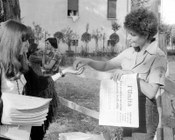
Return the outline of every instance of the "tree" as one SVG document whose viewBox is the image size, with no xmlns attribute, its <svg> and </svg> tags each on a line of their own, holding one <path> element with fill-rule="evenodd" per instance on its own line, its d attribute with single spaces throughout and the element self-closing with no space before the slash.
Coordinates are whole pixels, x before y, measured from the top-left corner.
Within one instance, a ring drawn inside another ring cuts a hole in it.
<svg viewBox="0 0 175 140">
<path fill-rule="evenodd" d="M 64 35 L 62 32 L 58 31 L 54 33 L 54 36 L 57 40 L 58 48 L 61 40 L 62 41 L 63 41 Z"/>
<path fill-rule="evenodd" d="M 73 39 L 78 38 L 78 37 L 77 33 L 73 32 L 73 30 L 69 27 L 66 28 L 60 31 L 63 33 L 63 40 L 62 40 L 64 44 L 65 42 L 68 46 L 68 52 L 67 50 L 68 55 L 72 55 L 73 53 L 73 51 L 71 49 L 71 44 Z"/>
<path fill-rule="evenodd" d="M 159 29 L 159 34 L 164 34 L 165 35 L 166 45 L 168 45 L 172 42 L 169 41 L 171 41 L 172 31 L 172 26 L 164 24 L 160 24 Z"/>
<path fill-rule="evenodd" d="M 44 30 L 43 29 L 40 25 L 35 23 L 34 21 L 33 23 L 34 29 L 33 30 L 36 43 L 38 44 L 40 40 L 43 40 L 41 39 L 45 38 Z"/>
<path fill-rule="evenodd" d="M 89 24 L 87 24 L 86 27 L 86 32 L 82 34 L 81 38 L 81 42 L 82 40 L 85 44 L 86 52 L 88 52 L 88 44 L 91 40 L 91 34 L 88 33 L 89 28 Z"/>
<path fill-rule="evenodd" d="M 20 20 L 21 16 L 20 18 L 21 15 L 19 14 L 21 14 L 20 9 L 19 0 L 0 0 L 0 22 L 1 22 L 5 21 L 9 19 L 13 19 Z"/>
<path fill-rule="evenodd" d="M 175 44 L 175 25 L 172 25 L 171 27 L 171 31 L 170 35 L 172 47 L 174 50 L 174 47 L 173 47 Z"/>
<path fill-rule="evenodd" d="M 155 14 L 158 18 L 159 14 L 158 16 L 160 3 L 161 0 L 131 0 L 131 10 L 136 10 L 134 9 L 143 8 L 141 7 L 146 8 L 150 10 L 155 13 Z"/>
<path fill-rule="evenodd" d="M 29 26 L 28 27 L 28 31 L 30 35 L 29 39 L 29 43 L 33 44 L 34 42 L 35 44 L 35 35 L 32 28 Z"/>
<path fill-rule="evenodd" d="M 134 10 L 142 7 L 146 7 L 146 6 L 150 0 L 131 0 L 131 10 Z"/>
<path fill-rule="evenodd" d="M 115 33 L 119 30 L 120 26 L 116 21 L 112 22 L 111 27 L 112 25 L 112 30 L 115 32 L 111 34 L 109 38 L 110 39 L 111 51 L 112 52 L 114 52 L 114 48 L 115 46 L 119 41 L 119 37 L 117 33 Z"/>
<path fill-rule="evenodd" d="M 64 34 L 62 32 L 58 31 L 54 33 L 54 37 L 57 38 L 58 42 L 59 41 L 63 40 L 64 36 Z"/>
<path fill-rule="evenodd" d="M 96 44 L 96 52 L 97 52 L 99 48 L 98 49 L 98 44 L 99 40 L 101 40 L 103 36 L 103 35 L 99 29 L 95 29 L 97 30 L 93 30 L 92 34 L 92 38 L 95 40 Z"/>
</svg>

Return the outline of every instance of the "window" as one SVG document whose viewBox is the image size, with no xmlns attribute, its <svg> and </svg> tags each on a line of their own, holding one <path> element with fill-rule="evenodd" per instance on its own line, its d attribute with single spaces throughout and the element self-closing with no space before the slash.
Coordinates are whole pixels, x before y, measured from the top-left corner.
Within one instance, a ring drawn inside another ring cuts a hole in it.
<svg viewBox="0 0 175 140">
<path fill-rule="evenodd" d="M 68 8 L 67 15 L 70 16 L 78 16 L 78 4 L 79 0 L 68 0 Z"/>
<path fill-rule="evenodd" d="M 108 5 L 107 10 L 107 18 L 117 19 L 116 18 L 116 4 L 117 0 L 108 0 L 108 2 L 107 7 Z"/>
<path fill-rule="evenodd" d="M 71 40 L 71 45 L 74 46 L 78 46 L 78 40 Z"/>
</svg>

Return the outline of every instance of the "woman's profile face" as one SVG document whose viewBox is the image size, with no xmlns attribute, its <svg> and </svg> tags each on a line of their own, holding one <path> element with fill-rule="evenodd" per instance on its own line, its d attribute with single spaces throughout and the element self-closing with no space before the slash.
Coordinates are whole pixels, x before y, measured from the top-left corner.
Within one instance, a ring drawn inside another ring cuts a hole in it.
<svg viewBox="0 0 175 140">
<path fill-rule="evenodd" d="M 143 36 L 141 36 L 137 33 L 131 30 L 128 30 L 128 34 L 129 32 L 128 37 L 128 41 L 131 47 L 138 47 L 142 48 L 145 44 L 147 42 L 147 38 Z"/>
<path fill-rule="evenodd" d="M 48 40 L 44 43 L 46 44 L 46 49 L 51 50 L 52 48 L 52 46 Z"/>
</svg>

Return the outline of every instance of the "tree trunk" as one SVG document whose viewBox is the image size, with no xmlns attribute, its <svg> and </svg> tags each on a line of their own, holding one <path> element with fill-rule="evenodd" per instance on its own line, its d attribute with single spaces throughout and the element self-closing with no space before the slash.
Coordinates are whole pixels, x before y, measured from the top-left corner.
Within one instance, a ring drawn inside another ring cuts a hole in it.
<svg viewBox="0 0 175 140">
<path fill-rule="evenodd" d="M 89 43 L 85 42 L 85 49 L 87 53 L 89 53 L 88 44 Z"/>
<path fill-rule="evenodd" d="M 0 22 L 3 22 L 9 19 L 13 19 L 20 20 L 21 16 L 20 18 L 21 15 L 19 14 L 21 14 L 19 0 L 0 0 Z"/>
</svg>

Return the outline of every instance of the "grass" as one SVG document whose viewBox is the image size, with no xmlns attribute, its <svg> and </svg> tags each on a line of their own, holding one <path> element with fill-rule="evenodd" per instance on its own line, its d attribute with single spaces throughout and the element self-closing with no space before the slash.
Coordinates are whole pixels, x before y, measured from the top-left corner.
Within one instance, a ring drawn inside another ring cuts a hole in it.
<svg viewBox="0 0 175 140">
<path fill-rule="evenodd" d="M 44 140 L 58 140 L 59 134 L 60 133 L 69 132 L 82 131 L 80 132 L 99 134 L 105 130 L 110 131 L 112 137 L 115 133 L 118 137 L 121 137 L 122 128 L 114 127 L 109 127 L 99 126 L 98 124 L 98 120 L 95 119 L 82 114 L 72 110 L 60 104 L 60 107 L 58 111 L 59 115 L 54 123 L 51 124 Z M 100 81 L 92 79 L 82 78 L 76 76 L 70 75 L 68 75 L 64 78 L 62 78 L 56 81 L 55 86 L 57 92 L 59 96 L 63 97 L 80 105 L 88 108 L 94 110 L 98 111 L 99 109 L 99 91 Z M 173 63 L 174 64 L 170 66 L 172 72 L 173 71 L 174 71 L 175 56 L 169 56 L 168 58 L 169 62 Z M 175 76 L 173 74 L 174 78 L 175 80 Z"/>
<path fill-rule="evenodd" d="M 51 124 L 47 133 L 46 136 L 45 140 L 58 140 L 58 137 L 59 133 L 70 132 L 74 132 L 79 131 L 87 133 L 98 134 L 106 130 L 110 132 L 112 136 L 115 134 L 121 136 L 121 128 L 100 126 L 98 124 L 98 120 L 87 116 L 72 110 L 60 104 L 59 110 L 59 115 L 55 122 Z M 99 109 L 99 91 L 100 81 L 92 79 L 82 78 L 72 75 L 68 75 L 64 78 L 62 78 L 56 81 L 55 86 L 57 92 L 59 96 L 63 97 L 80 105 L 88 108 L 94 110 L 98 111 Z"/>
</svg>

